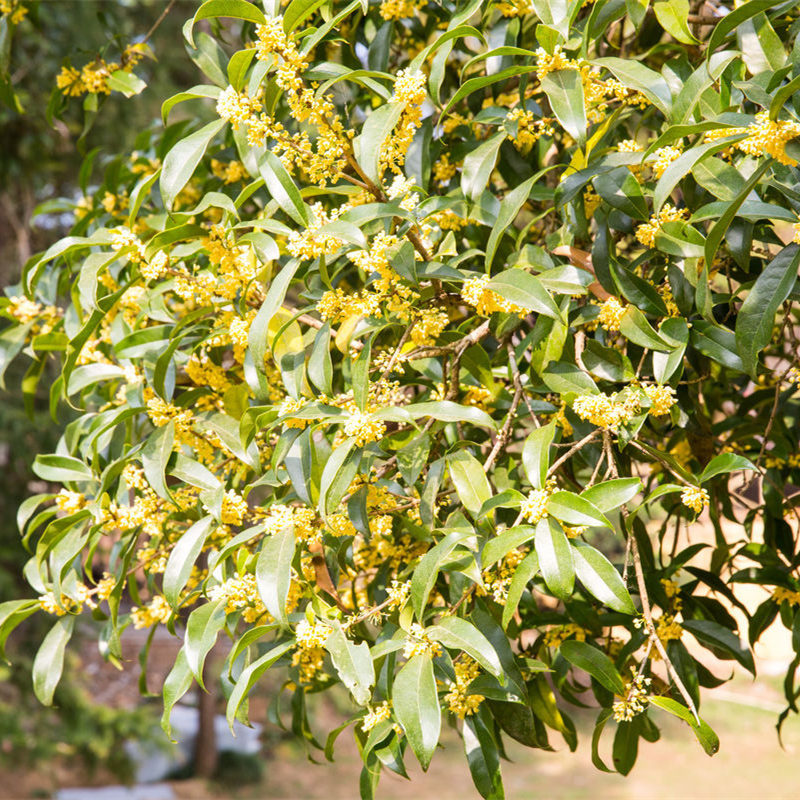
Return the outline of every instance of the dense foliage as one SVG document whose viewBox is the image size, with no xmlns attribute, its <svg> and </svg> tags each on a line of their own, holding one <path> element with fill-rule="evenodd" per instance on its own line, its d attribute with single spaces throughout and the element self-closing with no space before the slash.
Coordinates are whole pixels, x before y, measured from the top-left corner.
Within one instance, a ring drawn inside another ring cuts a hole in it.
<svg viewBox="0 0 800 800">
<path fill-rule="evenodd" d="M 402 773 L 409 748 L 427 769 L 445 721 L 460 732 L 475 786 L 484 797 L 502 797 L 503 736 L 546 750 L 554 731 L 576 747 L 569 706 L 599 706 L 591 759 L 600 770 L 631 771 L 640 739 L 654 741 L 662 712 L 682 717 L 710 755 L 719 741 L 698 715 L 702 688 L 724 683 L 703 653 L 755 670 L 751 646 L 776 617 L 796 632 L 800 590 L 797 569 L 798 290 L 800 183 L 800 66 L 793 44 L 800 21 L 795 2 L 690 8 L 688 0 L 568 2 L 355 2 L 206 0 L 183 29 L 189 54 L 210 80 L 165 100 L 163 128 L 143 130 L 135 151 L 107 161 L 99 184 L 76 204 L 72 233 L 26 264 L 21 285 L 2 302 L 4 361 L 28 355 L 28 392 L 50 357 L 61 365 L 50 394 L 53 414 L 64 403 L 80 410 L 52 454 L 36 458 L 35 472 L 65 488 L 26 500 L 18 516 L 31 557 L 24 574 L 39 597 L 0 605 L 0 638 L 37 610 L 54 616 L 33 666 L 33 684 L 42 702 L 51 702 L 67 642 L 81 611 L 104 621 L 100 650 L 117 662 L 124 628 L 166 626 L 185 642 L 164 689 L 165 714 L 204 672 L 205 658 L 220 636 L 232 640 L 221 676 L 230 721 L 247 718 L 247 695 L 268 668 L 285 675 L 275 715 L 331 757 L 337 735 L 351 727 L 364 761 L 361 796 L 372 797 L 382 768 Z M 122 43 L 117 60 L 64 66 L 56 89 L 94 114 L 101 95 L 143 91 L 135 70 L 145 48 Z M 339 684 L 352 695 L 355 715 L 320 746 L 306 714 L 306 696 Z M 764 586 L 763 603 L 749 611 L 735 593 L 742 582 Z M 788 707 L 795 710 L 797 656 L 785 680 Z M 171 123 L 190 101 L 196 113 Z"/>
</svg>

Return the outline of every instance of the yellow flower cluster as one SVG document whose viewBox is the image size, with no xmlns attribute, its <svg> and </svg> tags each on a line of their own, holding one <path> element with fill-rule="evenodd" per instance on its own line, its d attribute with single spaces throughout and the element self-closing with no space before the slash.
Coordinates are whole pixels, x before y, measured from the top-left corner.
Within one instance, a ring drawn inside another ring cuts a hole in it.
<svg viewBox="0 0 800 800">
<path fill-rule="evenodd" d="M 506 0 L 496 4 L 496 8 L 500 11 L 503 16 L 512 18 L 525 15 L 533 12 L 534 8 L 532 0 Z"/>
<path fill-rule="evenodd" d="M 426 0 L 381 0 L 380 9 L 379 13 L 383 19 L 388 21 L 405 19 L 413 17 L 417 12 L 421 8 L 425 5 Z"/>
<path fill-rule="evenodd" d="M 408 637 L 405 644 L 403 652 L 404 658 L 409 659 L 417 655 L 430 655 L 434 657 L 441 655 L 441 646 L 429 636 L 425 629 L 418 623 L 412 623 L 408 632 Z"/>
<path fill-rule="evenodd" d="M 357 446 L 361 447 L 368 443 L 377 441 L 383 437 L 386 431 L 386 426 L 384 422 L 380 420 L 372 418 L 369 414 L 356 410 L 350 413 L 349 418 L 345 421 L 343 429 L 344 433 L 347 437 L 355 437 Z"/>
<path fill-rule="evenodd" d="M 508 590 L 517 567 L 527 554 L 527 548 L 511 550 L 500 562 L 490 569 L 483 570 L 482 577 L 485 589 L 478 588 L 477 593 L 482 596 L 490 592 L 494 601 L 502 606 L 507 602 Z"/>
<path fill-rule="evenodd" d="M 426 98 L 425 84 L 426 80 L 425 74 L 417 70 L 413 71 L 409 68 L 398 71 L 393 94 L 390 103 L 402 105 L 403 111 L 393 133 L 382 146 L 380 156 L 381 169 L 389 169 L 396 174 L 401 174 L 407 152 L 416 131 L 422 123 L 422 106 Z"/>
<path fill-rule="evenodd" d="M 776 603 L 780 603 L 787 602 L 791 607 L 800 606 L 800 591 L 789 590 L 784 587 L 776 587 L 771 596 Z"/>
<path fill-rule="evenodd" d="M 522 316 L 528 312 L 524 309 L 515 305 L 487 287 L 491 277 L 487 275 L 470 278 L 465 281 L 461 291 L 461 296 L 466 303 L 476 308 L 479 315 L 488 316 L 496 312 L 516 313 Z"/>
<path fill-rule="evenodd" d="M 18 0 L 0 0 L 0 17 L 4 17 L 8 18 L 11 24 L 15 25 L 20 23 L 28 13 L 28 9 Z"/>
<path fill-rule="evenodd" d="M 226 492 L 222 499 L 221 512 L 221 520 L 224 524 L 237 526 L 241 525 L 248 512 L 248 506 L 246 500 L 232 489 Z"/>
<path fill-rule="evenodd" d="M 480 668 L 477 662 L 467 656 L 463 656 L 454 663 L 455 680 L 450 689 L 443 698 L 447 702 L 449 711 L 461 719 L 474 714 L 485 698 L 481 695 L 468 693 L 469 684 L 480 674 Z"/>
<path fill-rule="evenodd" d="M 651 679 L 637 673 L 635 668 L 631 666 L 632 680 L 626 683 L 625 696 L 613 704 L 613 711 L 615 722 L 628 722 L 635 716 L 644 711 L 648 702 L 649 690 Z"/>
<path fill-rule="evenodd" d="M 267 615 L 267 611 L 260 597 L 254 575 L 247 573 L 239 577 L 229 578 L 223 583 L 208 589 L 208 597 L 213 602 L 218 602 L 224 598 L 226 603 L 225 610 L 227 614 L 233 613 L 239 610 L 243 610 L 242 618 L 249 623 L 254 623 Z"/>
<path fill-rule="evenodd" d="M 639 410 L 639 403 L 633 394 L 612 397 L 604 394 L 591 394 L 577 397 L 572 404 L 572 408 L 581 419 L 603 428 L 613 429 L 629 421 Z"/>
<path fill-rule="evenodd" d="M 532 524 L 536 523 L 547 515 L 547 506 L 550 498 L 556 487 L 554 479 L 550 479 L 547 483 L 544 489 L 539 490 L 535 489 L 530 492 L 527 498 L 521 502 L 520 510 L 523 518 Z"/>
<path fill-rule="evenodd" d="M 785 147 L 788 142 L 800 136 L 800 123 L 793 121 L 770 120 L 768 111 L 763 111 L 756 114 L 755 121 L 748 126 L 740 127 L 724 128 L 705 132 L 705 139 L 710 140 L 743 134 L 747 137 L 732 145 L 746 154 L 756 157 L 767 155 L 776 159 L 779 163 L 790 166 L 796 166 L 798 162 L 786 154 Z"/>
<path fill-rule="evenodd" d="M 598 321 L 605 330 L 611 332 L 619 331 L 620 327 L 621 319 L 624 313 L 625 309 L 618 299 L 612 296 L 608 298 L 602 303 L 598 317 Z"/>
<path fill-rule="evenodd" d="M 684 488 L 681 494 L 681 503 L 698 514 L 709 504 L 709 496 L 707 491 L 702 488 L 693 486 L 689 486 Z"/>
<path fill-rule="evenodd" d="M 85 497 L 82 493 L 72 491 L 62 488 L 56 496 L 55 501 L 56 507 L 65 515 L 76 513 L 86 506 L 87 501 Z"/>
<path fill-rule="evenodd" d="M 506 117 L 508 122 L 517 123 L 516 134 L 507 137 L 512 141 L 517 150 L 524 154 L 528 154 L 536 142 L 543 136 L 553 136 L 554 132 L 551 119 L 547 118 L 537 119 L 532 111 L 519 108 L 510 111 Z"/>
<path fill-rule="evenodd" d="M 148 628 L 156 624 L 165 624 L 170 618 L 172 611 L 166 599 L 160 595 L 156 595 L 146 606 L 141 607 L 134 606 L 131 611 L 131 619 L 135 628 L 138 629 Z"/>
<path fill-rule="evenodd" d="M 64 66 L 56 79 L 56 84 L 65 96 L 76 97 L 86 94 L 110 94 L 111 90 L 107 82 L 113 73 L 120 70 L 130 73 L 142 58 L 147 50 L 147 46 L 144 42 L 127 46 L 122 52 L 121 63 L 108 63 L 99 57 L 79 69 L 69 66 Z"/>
<path fill-rule="evenodd" d="M 636 238 L 640 243 L 649 248 L 654 247 L 656 237 L 662 226 L 668 222 L 684 220 L 688 219 L 688 211 L 685 209 L 678 209 L 666 203 L 658 213 L 652 215 L 649 222 L 638 226 L 636 230 Z"/>
<path fill-rule="evenodd" d="M 650 384 L 641 386 L 650 401 L 651 405 L 648 413 L 653 416 L 662 416 L 668 413 L 676 401 L 675 396 L 675 391 L 671 386 Z"/>
<path fill-rule="evenodd" d="M 655 177 L 660 178 L 670 164 L 676 160 L 682 155 L 682 151 L 680 147 L 672 146 L 667 146 L 658 149 L 654 152 L 650 163 Z"/>
<path fill-rule="evenodd" d="M 544 633 L 544 645 L 548 647 L 557 647 L 563 642 L 573 637 L 578 641 L 585 641 L 588 631 L 574 623 L 567 623 L 567 624 L 552 626 Z"/>
<path fill-rule="evenodd" d="M 298 623 L 295 631 L 297 647 L 292 659 L 292 666 L 298 667 L 300 681 L 303 685 L 312 682 L 323 666 L 324 658 L 324 645 L 332 630 L 328 626 L 318 622 L 310 623 L 304 619 Z"/>
<path fill-rule="evenodd" d="M 249 177 L 248 173 L 242 162 L 236 160 L 225 163 L 213 158 L 211 161 L 211 168 L 214 175 L 226 184 L 232 184 L 240 181 L 245 180 Z"/>
<path fill-rule="evenodd" d="M 47 592 L 39 597 L 39 605 L 41 609 L 50 614 L 57 616 L 63 616 L 68 613 L 73 614 L 79 614 L 85 604 L 88 609 L 96 609 L 96 604 L 92 599 L 92 590 L 83 583 L 78 583 L 72 592 L 72 596 L 68 596 L 63 593 L 58 601 L 52 591 Z"/>
<path fill-rule="evenodd" d="M 368 732 L 381 722 L 390 719 L 391 715 L 391 702 L 385 701 L 375 707 L 370 709 L 363 719 L 361 726 L 362 731 Z"/>
</svg>

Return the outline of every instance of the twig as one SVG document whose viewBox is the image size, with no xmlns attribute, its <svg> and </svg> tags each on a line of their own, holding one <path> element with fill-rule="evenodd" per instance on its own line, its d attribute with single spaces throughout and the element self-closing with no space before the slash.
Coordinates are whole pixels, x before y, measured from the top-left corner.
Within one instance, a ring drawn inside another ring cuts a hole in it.
<svg viewBox="0 0 800 800">
<path fill-rule="evenodd" d="M 164 20 L 172 8 L 176 1 L 177 0 L 170 0 L 167 6 L 146 34 L 143 40 L 143 43 L 148 41 Z"/>
<path fill-rule="evenodd" d="M 559 466 L 567 460 L 575 453 L 581 449 L 590 441 L 596 437 L 600 429 L 596 429 L 575 444 L 550 467 L 547 473 L 548 478 L 556 471 Z"/>
<path fill-rule="evenodd" d="M 517 410 L 521 401 L 522 393 L 522 387 L 520 384 L 516 389 L 504 424 L 484 465 L 484 472 L 488 473 L 495 461 L 501 449 L 504 447 L 508 440 L 512 423 Z"/>
<path fill-rule="evenodd" d="M 635 572 L 641 601 L 644 620 L 651 640 L 662 658 L 669 673 L 696 720 L 700 725 L 700 719 L 693 700 L 668 656 L 665 648 L 656 632 L 652 616 L 652 612 L 646 587 L 644 575 L 637 543 L 635 537 L 631 531 L 628 538 L 632 543 L 631 547 Z"/>
</svg>

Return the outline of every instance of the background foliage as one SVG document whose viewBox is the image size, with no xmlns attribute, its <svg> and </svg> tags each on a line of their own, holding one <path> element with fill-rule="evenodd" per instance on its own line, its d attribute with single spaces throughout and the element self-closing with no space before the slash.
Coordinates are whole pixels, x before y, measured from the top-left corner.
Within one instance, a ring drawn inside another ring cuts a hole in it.
<svg viewBox="0 0 800 800">
<path fill-rule="evenodd" d="M 76 410 L 53 454 L 36 458 L 36 475 L 65 488 L 26 499 L 17 518 L 31 556 L 24 574 L 39 598 L 2 604 L 1 637 L 38 610 L 53 616 L 31 670 L 37 697 L 50 703 L 77 614 L 88 611 L 104 621 L 100 649 L 115 662 L 124 628 L 165 625 L 185 642 L 164 688 L 165 714 L 203 673 L 206 657 L 221 635 L 232 641 L 221 676 L 230 721 L 247 718 L 247 694 L 270 667 L 286 675 L 273 716 L 329 757 L 342 730 L 350 727 L 363 757 L 361 796 L 372 797 L 382 768 L 403 774 L 408 749 L 427 768 L 445 721 L 459 729 L 475 786 L 484 797 L 502 797 L 503 737 L 546 750 L 553 735 L 576 747 L 570 705 L 598 706 L 591 760 L 601 770 L 631 771 L 641 740 L 654 741 L 663 712 L 683 718 L 710 755 L 720 743 L 698 714 L 702 688 L 724 683 L 703 652 L 755 672 L 751 646 L 774 619 L 797 630 L 797 430 L 798 118 L 795 2 L 692 7 L 686 1 L 568 3 L 270 2 L 207 0 L 181 29 L 188 54 L 208 80 L 164 100 L 161 125 L 141 129 L 131 153 L 85 161 L 71 234 L 27 261 L 20 286 L 5 299 L 4 363 L 28 357 L 23 390 L 30 396 L 50 359 L 60 367 L 50 391 L 50 411 Z M 85 127 L 103 120 L 106 94 L 138 95 L 145 89 L 147 48 L 121 39 L 102 57 L 63 65 L 50 105 L 52 115 L 81 113 Z M 353 697 L 353 718 L 319 743 L 306 713 L 306 697 L 339 682 Z M 768 591 L 752 613 L 736 597 L 739 583 L 758 583 Z M 692 525 L 705 512 L 715 531 L 714 546 L 691 542 Z M 796 708 L 795 659 L 785 681 L 787 712 Z"/>
</svg>

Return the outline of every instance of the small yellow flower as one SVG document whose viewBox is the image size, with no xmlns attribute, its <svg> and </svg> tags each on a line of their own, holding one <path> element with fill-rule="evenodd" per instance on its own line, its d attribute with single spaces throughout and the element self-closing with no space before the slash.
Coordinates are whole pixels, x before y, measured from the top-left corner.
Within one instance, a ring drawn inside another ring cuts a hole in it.
<svg viewBox="0 0 800 800">
<path fill-rule="evenodd" d="M 709 503 L 709 496 L 706 490 L 699 487 L 690 486 L 683 489 L 681 496 L 681 500 L 684 505 L 699 514 Z"/>
</svg>

